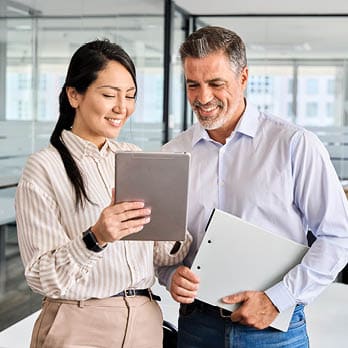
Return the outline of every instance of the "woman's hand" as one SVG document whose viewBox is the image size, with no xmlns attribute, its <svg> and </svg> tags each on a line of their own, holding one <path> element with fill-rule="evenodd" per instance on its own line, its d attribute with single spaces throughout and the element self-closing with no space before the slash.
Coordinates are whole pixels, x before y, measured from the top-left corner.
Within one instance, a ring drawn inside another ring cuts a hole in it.
<svg viewBox="0 0 348 348">
<path fill-rule="evenodd" d="M 142 230 L 145 224 L 150 222 L 151 209 L 147 208 L 144 208 L 144 202 L 131 202 L 115 203 L 115 188 L 112 191 L 112 197 L 111 204 L 102 211 L 98 220 L 95 225 L 91 227 L 91 229 L 97 239 L 98 243 L 102 246 L 109 242 L 122 239 L 124 237 L 130 234 L 136 233 Z"/>
</svg>

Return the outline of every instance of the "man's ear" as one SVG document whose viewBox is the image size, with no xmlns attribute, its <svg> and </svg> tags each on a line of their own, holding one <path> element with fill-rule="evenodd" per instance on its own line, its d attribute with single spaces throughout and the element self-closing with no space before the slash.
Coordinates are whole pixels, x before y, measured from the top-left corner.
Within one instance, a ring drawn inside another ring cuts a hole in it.
<svg viewBox="0 0 348 348">
<path fill-rule="evenodd" d="M 76 109 L 79 105 L 80 101 L 80 94 L 76 91 L 75 87 L 68 87 L 70 86 L 66 87 L 66 92 L 69 102 L 72 107 Z"/>
<path fill-rule="evenodd" d="M 243 86 L 246 87 L 248 79 L 248 67 L 246 67 L 242 70 L 241 77 L 241 81 Z"/>
<path fill-rule="evenodd" d="M 243 90 L 245 90 L 247 86 L 248 78 L 248 67 L 244 67 L 240 75 L 241 87 L 242 85 Z"/>
</svg>

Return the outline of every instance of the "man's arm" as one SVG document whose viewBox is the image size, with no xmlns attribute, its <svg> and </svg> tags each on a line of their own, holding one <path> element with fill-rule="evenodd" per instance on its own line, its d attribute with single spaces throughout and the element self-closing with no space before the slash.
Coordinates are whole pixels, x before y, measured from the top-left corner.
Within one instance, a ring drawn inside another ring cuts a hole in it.
<svg viewBox="0 0 348 348">
<path fill-rule="evenodd" d="M 292 169 L 294 181 L 294 204 L 305 222 L 317 238 L 300 263 L 288 272 L 280 282 L 263 292 L 248 291 L 232 296 L 225 297 L 225 303 L 235 303 L 242 302 L 241 307 L 233 313 L 233 319 L 258 328 L 266 327 L 274 320 L 278 311 L 282 312 L 298 303 L 307 304 L 314 299 L 336 278 L 338 274 L 348 262 L 348 205 L 341 186 L 326 150 L 314 134 L 306 132 L 298 135 L 292 145 Z"/>
</svg>

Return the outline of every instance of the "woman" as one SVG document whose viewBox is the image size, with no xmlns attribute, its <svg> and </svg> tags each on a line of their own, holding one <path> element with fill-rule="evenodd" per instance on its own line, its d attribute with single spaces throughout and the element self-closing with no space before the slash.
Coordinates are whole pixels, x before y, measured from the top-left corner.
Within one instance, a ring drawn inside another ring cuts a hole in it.
<svg viewBox="0 0 348 348">
<path fill-rule="evenodd" d="M 137 89 L 135 68 L 131 59 L 121 47 L 106 40 L 96 40 L 83 45 L 73 55 L 60 96 L 60 114 L 48 147 L 32 155 L 26 165 L 16 193 L 17 228 L 21 254 L 25 267 L 25 275 L 30 288 L 44 296 L 42 310 L 33 330 L 31 348 L 46 347 L 52 348 L 77 347 L 162 347 L 162 316 L 160 308 L 150 290 L 154 282 L 153 257 L 155 251 L 155 263 L 166 264 L 177 261 L 186 251 L 189 242 L 173 257 L 169 253 L 171 246 L 167 243 L 159 243 L 154 247 L 154 242 L 120 241 L 126 235 L 138 232 L 150 221 L 151 211 L 141 202 L 114 203 L 115 194 L 113 190 L 114 174 L 114 152 L 121 150 L 141 150 L 134 145 L 110 140 L 118 136 L 121 129 L 134 110 Z"/>
</svg>

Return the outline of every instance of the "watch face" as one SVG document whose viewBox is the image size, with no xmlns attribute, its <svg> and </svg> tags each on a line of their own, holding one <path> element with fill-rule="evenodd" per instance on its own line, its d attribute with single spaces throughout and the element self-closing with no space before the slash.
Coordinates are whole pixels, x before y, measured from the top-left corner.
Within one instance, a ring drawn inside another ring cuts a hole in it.
<svg viewBox="0 0 348 348">
<path fill-rule="evenodd" d="M 94 234 L 93 233 L 89 228 L 87 231 L 83 233 L 83 239 L 87 248 L 87 249 L 91 250 L 95 252 L 99 252 L 103 250 L 98 244 Z"/>
</svg>

